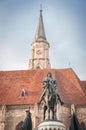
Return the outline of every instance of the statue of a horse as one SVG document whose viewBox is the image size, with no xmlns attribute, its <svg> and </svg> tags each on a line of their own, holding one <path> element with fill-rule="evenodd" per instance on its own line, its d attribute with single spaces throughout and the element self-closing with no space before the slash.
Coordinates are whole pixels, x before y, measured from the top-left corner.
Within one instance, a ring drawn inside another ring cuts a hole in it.
<svg viewBox="0 0 86 130">
<path fill-rule="evenodd" d="M 45 94 L 45 98 L 47 106 L 48 112 L 48 120 L 50 120 L 50 110 L 52 113 L 52 120 L 56 120 L 57 118 L 56 114 L 57 106 L 57 100 L 56 95 L 53 94 L 53 92 L 52 87 L 51 89 L 49 82 L 48 85 L 47 90 Z"/>
<path fill-rule="evenodd" d="M 53 79 L 51 73 L 48 73 L 46 79 L 43 81 L 42 86 L 44 89 L 44 90 L 40 99 L 39 103 L 41 103 L 43 100 L 45 104 L 44 107 L 43 120 L 45 120 L 46 109 L 47 111 L 48 109 L 48 120 L 52 119 L 53 120 L 57 120 L 56 112 L 57 110 L 57 103 L 59 100 L 62 106 L 63 102 L 62 102 L 60 97 L 56 90 L 56 80 Z M 50 110 L 52 113 L 52 118 L 50 118 Z"/>
<path fill-rule="evenodd" d="M 56 114 L 56 110 L 57 102 L 56 95 L 53 94 L 53 91 L 51 87 L 50 86 L 49 82 L 46 82 L 46 87 L 44 92 L 41 98 L 40 102 L 40 104 L 43 100 L 45 104 L 44 107 L 43 120 L 45 120 L 45 114 L 47 109 L 48 111 L 48 120 L 50 120 L 50 111 L 52 112 L 52 119 L 51 117 L 52 120 L 56 120 L 57 119 Z M 45 84 L 45 81 L 44 82 Z"/>
</svg>

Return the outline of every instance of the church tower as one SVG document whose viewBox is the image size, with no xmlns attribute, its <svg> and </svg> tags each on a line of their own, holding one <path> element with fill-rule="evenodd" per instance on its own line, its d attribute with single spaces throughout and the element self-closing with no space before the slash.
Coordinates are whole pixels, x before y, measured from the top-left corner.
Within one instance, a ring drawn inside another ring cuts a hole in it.
<svg viewBox="0 0 86 130">
<path fill-rule="evenodd" d="M 32 46 L 32 56 L 30 60 L 29 61 L 29 69 L 43 69 L 50 68 L 49 52 L 50 45 L 49 44 L 47 41 L 46 37 L 45 32 L 43 21 L 42 10 L 42 6 L 40 9 L 40 13 L 38 26 L 36 31 L 34 43 L 33 41 Z"/>
</svg>

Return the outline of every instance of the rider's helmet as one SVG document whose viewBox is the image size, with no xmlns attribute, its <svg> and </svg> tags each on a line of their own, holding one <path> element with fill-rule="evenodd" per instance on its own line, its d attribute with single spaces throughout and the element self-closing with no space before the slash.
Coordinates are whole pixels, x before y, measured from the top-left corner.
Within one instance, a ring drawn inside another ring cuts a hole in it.
<svg viewBox="0 0 86 130">
<path fill-rule="evenodd" d="M 52 79 L 52 75 L 51 72 L 48 72 L 47 77 L 51 77 Z"/>
</svg>

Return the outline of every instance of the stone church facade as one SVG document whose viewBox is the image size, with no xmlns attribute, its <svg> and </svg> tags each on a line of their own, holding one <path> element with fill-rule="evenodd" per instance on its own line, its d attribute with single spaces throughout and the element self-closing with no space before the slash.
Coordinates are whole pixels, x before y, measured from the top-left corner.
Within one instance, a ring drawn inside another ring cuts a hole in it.
<svg viewBox="0 0 86 130">
<path fill-rule="evenodd" d="M 47 40 L 46 38 L 43 21 L 42 13 L 42 9 L 41 8 L 40 13 L 39 22 L 36 33 L 34 42 L 32 44 L 32 55 L 30 60 L 29 61 L 29 70 L 9 71 L 0 71 L 0 130 L 20 130 L 21 125 L 24 120 L 26 115 L 26 111 L 29 107 L 30 106 L 33 126 L 33 130 L 34 130 L 43 119 L 43 104 L 39 106 L 38 103 L 39 100 L 42 92 L 42 82 L 43 80 L 46 76 L 48 72 L 51 72 L 53 77 L 57 82 L 58 90 L 57 90 L 65 104 L 61 106 L 58 102 L 57 107 L 57 118 L 63 122 L 68 130 L 70 125 L 70 121 L 71 115 L 74 111 L 81 125 L 83 125 L 83 130 L 85 130 L 84 128 L 86 125 L 86 81 L 81 81 L 75 73 L 72 68 L 60 69 L 51 69 L 50 61 L 49 56 L 49 51 L 50 45 Z"/>
</svg>

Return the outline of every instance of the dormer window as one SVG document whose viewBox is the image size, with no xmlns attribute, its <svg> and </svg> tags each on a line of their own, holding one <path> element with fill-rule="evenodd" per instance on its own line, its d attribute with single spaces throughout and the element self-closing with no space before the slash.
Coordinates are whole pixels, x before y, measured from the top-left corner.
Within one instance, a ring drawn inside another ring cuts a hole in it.
<svg viewBox="0 0 86 130">
<path fill-rule="evenodd" d="M 23 88 L 21 91 L 21 96 L 24 97 L 25 97 L 25 90 Z"/>
</svg>

